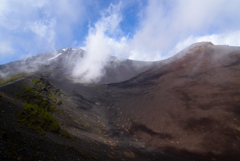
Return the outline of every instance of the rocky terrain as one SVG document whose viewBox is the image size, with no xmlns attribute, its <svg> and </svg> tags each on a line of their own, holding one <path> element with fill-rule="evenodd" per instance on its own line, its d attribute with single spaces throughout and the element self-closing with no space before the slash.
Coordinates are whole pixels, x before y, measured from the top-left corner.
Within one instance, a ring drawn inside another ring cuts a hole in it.
<svg viewBox="0 0 240 161">
<path fill-rule="evenodd" d="M 231 161 L 240 160 L 240 124 L 239 120 L 240 110 L 240 47 L 220 46 L 205 42 L 194 44 L 168 59 L 162 61 L 150 63 L 125 60 L 118 66 L 110 65 L 106 70 L 106 75 L 96 84 L 81 83 L 67 75 L 70 67 L 63 65 L 67 58 L 74 55 L 67 51 L 48 64 L 41 65 L 30 72 L 9 81 L 0 87 L 0 146 L 0 160 L 119 160 L 123 161 L 132 160 L 138 160 L 195 161 L 217 160 Z M 1 72 L 7 74 L 10 69 L 17 69 L 17 61 L 0 67 Z M 143 68 L 133 68 L 135 62 Z M 36 59 L 41 59 L 39 54 Z M 114 64 L 114 57 L 111 64 Z M 15 74 L 10 74 L 11 78 Z"/>
<path fill-rule="evenodd" d="M 38 71 L 44 72 L 44 71 L 61 73 L 61 75 L 72 78 L 72 72 L 78 63 L 81 63 L 81 59 L 85 59 L 85 55 L 86 55 L 84 50 L 80 49 L 65 48 L 57 51 L 44 53 L 22 60 L 17 61 L 6 64 L 0 65 L 0 81 L 6 77 L 11 77 L 22 74 L 31 73 Z M 151 62 L 138 61 L 126 59 L 117 58 L 111 55 L 106 61 L 106 65 L 103 65 L 102 73 L 105 75 L 95 82 L 90 82 L 96 84 L 103 84 L 114 83 L 124 81 L 129 79 L 161 63 L 161 61 Z M 80 80 L 75 80 L 78 81 Z"/>
</svg>

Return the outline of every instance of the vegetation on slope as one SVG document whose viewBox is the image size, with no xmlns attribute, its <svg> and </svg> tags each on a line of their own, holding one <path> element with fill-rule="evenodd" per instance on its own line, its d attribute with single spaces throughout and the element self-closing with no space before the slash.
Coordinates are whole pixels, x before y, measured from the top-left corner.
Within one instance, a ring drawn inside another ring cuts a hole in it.
<svg viewBox="0 0 240 161">
<path fill-rule="evenodd" d="M 61 132 L 64 136 L 68 136 L 66 131 L 60 128 L 59 122 L 53 117 L 52 112 L 56 112 L 60 113 L 55 107 L 54 105 L 59 102 L 60 102 L 57 98 L 53 92 L 54 92 L 60 96 L 61 92 L 56 92 L 49 82 L 42 78 L 40 79 L 33 79 L 32 81 L 34 82 L 34 86 L 30 87 L 29 86 L 21 85 L 20 86 L 23 92 L 21 94 L 19 93 L 16 94 L 16 97 L 21 100 L 25 102 L 24 104 L 24 108 L 22 108 L 18 115 L 18 117 L 21 123 L 28 126 L 31 130 L 38 132 L 42 134 L 46 132 L 44 131 L 49 131 L 60 134 Z"/>
<path fill-rule="evenodd" d="M 74 146 L 70 144 L 57 144 L 58 148 L 57 150 L 54 148 L 45 148 L 47 147 L 51 147 L 54 145 L 46 145 L 43 143 L 48 142 L 48 137 L 51 136 L 46 133 L 47 131 L 63 136 L 64 138 L 71 139 L 72 143 L 76 138 L 68 133 L 66 129 L 61 128 L 60 123 L 55 119 L 54 115 L 57 114 L 64 116 L 62 112 L 56 109 L 56 105 L 62 105 L 61 96 L 65 96 L 60 90 L 55 88 L 44 78 L 39 79 L 32 79 L 32 82 L 28 82 L 29 86 L 24 85 L 18 83 L 18 88 L 14 88 L 6 97 L 3 93 L 0 93 L 0 107 L 14 107 L 14 118 L 16 113 L 16 119 L 21 124 L 25 126 L 24 128 L 18 124 L 14 125 L 15 123 L 11 124 L 11 126 L 7 125 L 7 123 L 5 127 L 6 120 L 4 120 L 4 125 L 0 127 L 0 143 L 2 138 L 4 141 L 4 145 L 0 147 L 0 151 L 3 151 L 5 156 L 16 159 L 26 157 L 31 158 L 30 160 L 44 159 L 47 160 L 62 160 L 57 156 L 63 156 L 57 151 L 67 146 L 69 150 L 69 156 L 76 155 L 81 157 L 87 160 L 99 160 L 96 156 L 89 156 Z M 26 126 L 31 130 L 41 135 L 45 138 L 43 142 L 32 138 L 26 139 L 25 132 L 23 135 L 22 131 Z M 19 103 L 19 100 L 24 103 L 17 107 L 22 107 L 20 108 L 15 108 L 14 105 L 15 103 Z M 8 112 L 4 110 L 4 115 Z M 0 113 L 0 123 L 2 121 Z M 28 153 L 23 153 L 26 151 L 31 151 Z M 30 79 L 26 79 L 25 83 L 26 82 Z M 15 95 L 15 98 L 11 98 Z M 4 119 L 7 119 L 5 116 Z"/>
<path fill-rule="evenodd" d="M 17 75 L 10 78 L 2 79 L 0 79 L 0 86 L 11 82 L 23 77 L 27 75 L 26 73 L 18 75 Z"/>
<path fill-rule="evenodd" d="M 40 106 L 36 104 L 31 104 L 25 103 L 25 107 L 22 109 L 18 115 L 19 118 L 21 123 L 28 126 L 31 130 L 36 131 L 42 134 L 44 133 L 44 130 L 48 130 L 52 132 L 59 133 L 60 131 L 60 126 L 59 124 L 52 115 L 50 111 L 46 108 L 43 108 L 43 106 Z"/>
</svg>

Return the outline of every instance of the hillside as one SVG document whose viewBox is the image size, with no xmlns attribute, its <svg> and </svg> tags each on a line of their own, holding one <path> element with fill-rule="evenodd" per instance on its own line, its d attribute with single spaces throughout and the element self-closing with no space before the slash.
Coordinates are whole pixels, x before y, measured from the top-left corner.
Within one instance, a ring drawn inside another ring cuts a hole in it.
<svg viewBox="0 0 240 161">
<path fill-rule="evenodd" d="M 152 63 L 137 62 L 125 60 L 116 68 L 105 69 L 107 74 L 99 84 L 91 84 L 81 83 L 69 77 L 67 68 L 72 68 L 64 65 L 68 59 L 62 54 L 57 57 L 50 63 L 27 75 L 11 83 L 0 86 L 0 109 L 1 113 L 0 136 L 0 159 L 5 160 L 119 160 L 173 160 L 203 160 L 233 160 L 240 160 L 240 130 L 239 114 L 240 94 L 240 47 L 218 46 L 206 42 L 194 44 L 166 60 Z M 135 63 L 143 67 L 134 71 L 130 66 Z M 0 69 L 11 69 L 6 64 Z M 18 69 L 15 65 L 11 63 L 11 68 Z"/>
<path fill-rule="evenodd" d="M 39 54 L 35 56 L 22 60 L 17 61 L 2 65 L 0 65 L 0 81 L 5 78 L 28 73 L 41 72 L 56 72 L 60 73 L 64 76 L 74 79 L 79 82 L 79 80 L 71 75 L 74 67 L 84 59 L 86 54 L 84 50 L 80 49 L 65 48 L 65 49 L 58 50 L 54 52 L 50 52 Z M 107 63 L 103 66 L 102 73 L 102 77 L 96 81 L 90 83 L 99 84 L 103 84 L 114 83 L 124 81 L 129 79 L 161 63 L 159 61 L 153 62 L 136 61 L 127 59 L 121 59 L 112 56 L 108 58 Z"/>
<path fill-rule="evenodd" d="M 217 160 L 239 160 L 239 148 L 240 144 L 239 135 L 239 121 L 240 85 L 239 81 L 240 77 L 240 47 L 218 46 L 213 45 L 210 43 L 200 43 L 191 46 L 187 49 L 179 53 L 162 64 L 127 81 L 117 84 L 111 84 L 108 90 L 115 108 L 120 109 L 119 112 L 111 117 L 117 123 L 124 127 L 132 137 L 147 144 L 147 146 L 153 147 L 170 154 L 179 154 L 184 157 L 191 158 L 195 160 L 207 160 L 208 157 Z"/>
</svg>

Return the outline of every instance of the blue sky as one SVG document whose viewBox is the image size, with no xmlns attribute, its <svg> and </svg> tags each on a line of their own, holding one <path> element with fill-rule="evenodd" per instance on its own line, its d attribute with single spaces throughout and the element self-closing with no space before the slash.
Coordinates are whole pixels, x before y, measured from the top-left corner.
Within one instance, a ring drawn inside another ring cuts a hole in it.
<svg viewBox="0 0 240 161">
<path fill-rule="evenodd" d="M 175 54 L 182 49 L 193 43 L 201 41 L 211 41 L 215 44 L 223 44 L 236 46 L 240 45 L 240 12 L 239 8 L 240 4 L 239 0 L 156 0 L 111 0 L 60 0 L 56 1 L 42 0 L 0 0 L 0 64 L 4 64 L 13 61 L 26 58 L 40 53 L 65 48 L 83 47 L 87 53 L 101 60 L 110 55 L 133 59 L 150 61 L 164 59 Z"/>
</svg>

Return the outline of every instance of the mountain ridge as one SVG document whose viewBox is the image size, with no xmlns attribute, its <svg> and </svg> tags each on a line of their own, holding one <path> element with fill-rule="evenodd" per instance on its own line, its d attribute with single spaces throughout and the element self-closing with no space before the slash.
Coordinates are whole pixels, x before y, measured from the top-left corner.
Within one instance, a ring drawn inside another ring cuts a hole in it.
<svg viewBox="0 0 240 161">
<path fill-rule="evenodd" d="M 45 53 L 34 56 L 26 59 L 13 62 L 6 64 L 0 65 L 0 71 L 1 69 L 0 78 L 13 76 L 18 74 L 35 72 L 41 70 L 54 70 L 63 74 L 69 77 L 73 77 L 72 72 L 78 62 L 80 62 L 84 59 L 85 53 L 83 49 L 76 49 L 67 48 L 59 50 L 52 53 Z M 110 55 L 109 59 L 103 67 L 102 77 L 98 81 L 90 83 L 99 84 L 106 84 L 116 82 L 120 82 L 128 79 L 142 72 L 151 68 L 159 63 L 158 61 L 154 62 L 150 62 L 138 61 L 126 59 L 121 59 L 111 56 Z M 72 78 L 79 81 L 78 78 Z"/>
<path fill-rule="evenodd" d="M 33 73 L 15 82 L 0 87 L 0 108 L 2 112 L 0 118 L 3 123 L 0 127 L 0 143 L 3 145 L 1 151 L 2 156 L 12 158 L 17 157 L 34 159 L 36 153 L 38 159 L 53 160 L 94 160 L 95 156 L 99 160 L 166 160 L 170 161 L 181 160 L 218 160 L 222 161 L 239 160 L 240 138 L 239 124 L 240 84 L 240 47 L 219 46 L 206 42 L 193 45 L 170 58 L 161 62 L 148 70 L 142 72 L 125 81 L 103 84 L 87 84 L 75 81 L 59 72 L 53 72 L 51 68 Z M 74 139 L 66 138 L 61 134 L 55 134 L 46 130 L 46 137 L 28 129 L 28 125 L 22 125 L 18 120 L 17 113 L 27 106 L 15 95 L 24 95 L 24 88 L 33 90 L 51 103 L 58 110 L 50 112 L 59 123 L 61 128 L 66 131 Z M 19 148 L 32 152 L 28 154 L 17 150 L 14 157 L 10 155 L 14 150 L 15 140 L 17 140 Z M 43 150 L 28 148 L 32 141 L 34 146 L 42 145 Z M 6 137 L 6 133 L 11 133 L 10 137 Z M 61 94 L 56 96 L 55 92 Z M 67 145 L 69 150 L 65 151 Z M 86 159 L 82 153 L 86 154 Z"/>
<path fill-rule="evenodd" d="M 197 151 L 203 155 L 213 154 L 230 155 L 237 157 L 237 147 L 240 145 L 238 140 L 235 139 L 239 133 L 236 128 L 240 125 L 233 120 L 239 117 L 239 90 L 240 85 L 238 81 L 240 72 L 240 47 L 220 46 L 197 44 L 179 59 L 172 61 L 168 64 L 160 65 L 141 74 L 127 81 L 116 84 L 112 84 L 109 88 L 109 92 L 113 99 L 112 102 L 116 107 L 121 109 L 121 117 L 131 120 L 130 127 L 132 130 L 132 136 L 137 139 L 143 141 L 148 145 L 165 151 L 167 146 L 173 145 L 179 148 L 170 148 L 175 153 L 184 148 L 186 152 Z M 121 124 L 130 125 L 126 119 L 120 119 Z M 221 138 L 219 141 L 214 138 Z M 231 143 L 234 142 L 234 146 Z"/>
</svg>

